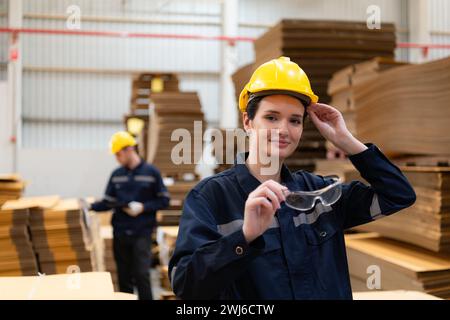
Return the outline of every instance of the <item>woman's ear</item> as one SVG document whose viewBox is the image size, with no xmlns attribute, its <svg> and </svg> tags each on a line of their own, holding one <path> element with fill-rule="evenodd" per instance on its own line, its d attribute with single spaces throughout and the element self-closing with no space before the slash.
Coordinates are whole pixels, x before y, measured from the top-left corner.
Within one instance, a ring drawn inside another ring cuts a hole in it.
<svg viewBox="0 0 450 320">
<path fill-rule="evenodd" d="M 250 120 L 251 121 L 249 117 L 247 112 L 245 112 L 242 114 L 243 124 L 244 129 L 247 133 L 251 128 L 251 124 Z"/>
</svg>

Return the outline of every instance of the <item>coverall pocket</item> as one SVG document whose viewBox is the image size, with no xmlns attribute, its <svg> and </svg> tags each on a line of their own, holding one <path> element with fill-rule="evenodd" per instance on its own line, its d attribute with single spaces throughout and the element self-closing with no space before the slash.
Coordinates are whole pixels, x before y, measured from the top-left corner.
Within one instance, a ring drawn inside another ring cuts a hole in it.
<svg viewBox="0 0 450 320">
<path fill-rule="evenodd" d="M 309 228 L 305 228 L 305 232 L 307 241 L 310 245 L 317 246 L 321 245 L 326 242 L 333 237 L 336 233 L 338 229 L 331 221 L 328 221 L 318 221 L 312 225 L 309 226 Z"/>
</svg>

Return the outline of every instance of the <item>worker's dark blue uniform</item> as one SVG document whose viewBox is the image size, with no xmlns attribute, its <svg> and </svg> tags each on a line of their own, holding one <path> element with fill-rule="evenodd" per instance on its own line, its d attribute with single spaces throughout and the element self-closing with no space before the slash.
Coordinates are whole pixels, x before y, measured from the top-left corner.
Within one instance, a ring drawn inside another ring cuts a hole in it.
<svg viewBox="0 0 450 320">
<path fill-rule="evenodd" d="M 120 291 L 133 293 L 134 283 L 138 287 L 139 299 L 152 299 L 151 285 L 149 272 L 151 265 L 151 233 L 156 224 L 156 211 L 169 205 L 169 196 L 158 169 L 142 160 L 138 166 L 131 170 L 125 167 L 120 167 L 113 171 L 107 186 L 104 198 L 100 201 L 92 204 L 91 209 L 97 211 L 103 211 L 110 210 L 111 204 L 115 205 L 112 221 L 114 235 L 113 244 L 114 255 L 117 267 Z M 135 217 L 130 216 L 119 206 L 124 206 L 133 201 L 144 203 L 144 212 Z"/>
<path fill-rule="evenodd" d="M 102 201 L 92 204 L 92 209 L 96 211 L 103 211 L 110 210 L 110 203 L 121 203 L 125 205 L 132 201 L 140 202 L 144 204 L 144 212 L 136 217 L 131 217 L 120 208 L 114 208 L 114 214 L 112 220 L 115 236 L 122 235 L 150 235 L 156 223 L 156 211 L 165 208 L 169 205 L 169 194 L 163 182 L 158 169 L 142 160 L 138 166 L 132 170 L 122 166 L 113 171 L 108 183 L 104 197 Z"/>
<path fill-rule="evenodd" d="M 303 212 L 292 209 L 282 203 L 269 229 L 248 245 L 245 240 L 242 230 L 245 203 L 250 192 L 256 189 L 260 183 L 249 171 L 245 164 L 236 164 L 232 168 L 200 182 L 188 195 L 185 201 L 175 251 L 169 265 L 169 274 L 174 292 L 178 297 L 186 299 L 352 299 L 352 295 L 344 239 L 344 230 L 359 225 L 378 219 L 412 205 L 416 198 L 414 190 L 399 169 L 387 159 L 374 144 L 366 144 L 369 149 L 349 157 L 355 167 L 371 186 L 355 181 L 343 185 L 341 199 L 330 207 L 319 204 L 312 210 Z M 284 165 L 281 172 L 281 180 L 289 189 L 309 191 L 322 188 L 332 182 L 304 170 L 291 174 Z"/>
</svg>

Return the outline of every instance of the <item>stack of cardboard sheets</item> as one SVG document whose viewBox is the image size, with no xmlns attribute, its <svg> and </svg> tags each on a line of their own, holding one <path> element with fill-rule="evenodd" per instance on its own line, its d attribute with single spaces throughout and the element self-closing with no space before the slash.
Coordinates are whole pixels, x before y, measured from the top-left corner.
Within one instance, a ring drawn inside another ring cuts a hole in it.
<svg viewBox="0 0 450 320">
<path fill-rule="evenodd" d="M 326 103 L 330 101 L 327 92 L 328 82 L 335 72 L 347 66 L 379 56 L 393 58 L 396 44 L 394 24 L 382 24 L 380 29 L 368 30 L 366 22 L 328 21 L 302 20 L 282 20 L 262 36 L 255 41 L 256 66 L 280 56 L 287 56 L 300 65 L 309 77 L 314 92 L 320 97 L 320 101 Z"/>
<path fill-rule="evenodd" d="M 99 264 L 96 260 L 95 254 L 98 250 L 93 250 L 93 246 L 97 245 L 85 221 L 85 217 L 77 199 L 67 199 L 58 201 L 57 197 L 53 204 L 49 202 L 48 207 L 32 208 L 30 212 L 30 227 L 33 245 L 38 257 L 41 272 L 49 274 L 73 272 L 73 270 L 90 271 L 95 271 Z"/>
<path fill-rule="evenodd" d="M 399 290 L 394 290 L 390 291 L 373 291 L 353 292 L 353 300 L 443 300 L 440 298 L 436 297 L 432 295 L 417 291 Z"/>
<path fill-rule="evenodd" d="M 16 174 L 0 174 L 0 208 L 7 200 L 14 200 L 20 198 L 24 190 L 25 186 L 25 182 L 21 180 L 20 176 Z"/>
<path fill-rule="evenodd" d="M 139 109 L 148 110 L 151 99 L 150 97 L 152 93 L 166 91 L 178 91 L 178 78 L 173 74 L 144 73 L 134 76 L 132 82 L 132 86 L 131 107 L 132 111 Z"/>
<path fill-rule="evenodd" d="M 182 211 L 180 210 L 159 210 L 156 216 L 157 222 L 159 226 L 174 226 L 179 225 L 179 222 L 181 217 Z"/>
<path fill-rule="evenodd" d="M 29 233 L 29 211 L 30 207 L 42 205 L 35 197 L 35 202 L 15 200 L 5 202 L 0 211 L 0 276 L 15 276 L 36 275 L 39 271 L 35 253 L 32 246 Z"/>
<path fill-rule="evenodd" d="M 173 176 L 181 180 L 184 174 L 188 173 L 192 174 L 195 173 L 195 168 L 202 156 L 203 134 L 205 129 L 204 116 L 197 93 L 193 92 L 163 92 L 161 93 L 155 93 L 151 95 L 152 102 L 149 128 L 148 151 L 147 161 L 151 162 L 158 167 L 164 176 Z"/>
<path fill-rule="evenodd" d="M 130 113 L 124 116 L 125 126 L 129 132 L 128 121 L 131 118 L 138 118 L 144 122 L 143 130 L 137 134 L 136 138 L 138 143 L 138 152 L 141 157 L 146 158 L 147 156 L 149 122 L 149 106 L 151 103 L 151 95 L 155 93 L 166 92 L 178 92 L 178 79 L 175 74 L 143 73 L 144 74 L 134 75 L 132 83 L 132 92 Z"/>
<path fill-rule="evenodd" d="M 374 142 L 388 155 L 410 154 L 441 155 L 450 155 L 450 110 L 449 106 L 450 96 L 450 57 L 426 63 L 417 65 L 408 65 L 385 71 L 371 81 L 365 82 L 355 88 L 353 93 L 355 106 L 357 106 L 355 116 L 357 137 L 361 140 Z"/>
<path fill-rule="evenodd" d="M 178 210 L 182 208 L 185 198 L 187 195 L 195 186 L 199 181 L 197 180 L 193 180 L 191 181 L 175 181 L 170 184 L 166 184 L 167 189 L 170 195 L 170 203 L 169 210 Z"/>
<path fill-rule="evenodd" d="M 103 241 L 103 254 L 104 270 L 110 273 L 113 283 L 115 291 L 119 291 L 117 272 L 116 264 L 114 259 L 113 242 L 113 230 L 112 226 L 108 225 L 109 226 L 101 226 L 101 237 Z"/>
<path fill-rule="evenodd" d="M 178 226 L 168 226 L 164 227 L 157 227 L 157 241 L 159 249 L 159 253 L 160 269 L 159 267 L 161 287 L 167 291 L 162 298 L 167 299 L 173 298 L 173 293 L 171 294 L 172 289 L 170 283 L 168 272 L 168 264 L 171 257 L 175 249 L 175 246 L 178 233 Z"/>
<path fill-rule="evenodd" d="M 257 66 L 256 64 L 252 63 L 244 66 L 243 66 L 237 70 L 236 70 L 232 76 L 232 80 L 234 85 L 236 102 L 238 102 L 239 101 L 239 97 L 241 92 L 245 86 L 249 81 L 253 73 Z"/>
<path fill-rule="evenodd" d="M 439 254 L 411 245 L 380 237 L 375 233 L 345 235 L 350 274 L 352 278 L 357 278 L 364 282 L 372 274 L 368 274 L 369 266 L 375 266 L 379 267 L 379 283 L 382 290 L 410 290 L 423 292 L 446 299 L 450 297 L 450 256 L 447 254 Z"/>
<path fill-rule="evenodd" d="M 435 252 L 446 252 L 450 253 L 450 167 L 431 167 L 408 166 L 404 167 L 400 167 L 412 185 L 416 193 L 417 197 L 416 203 L 412 206 L 390 216 L 362 226 L 358 227 L 358 230 L 376 232 L 386 237 L 399 240 L 419 246 Z"/>
<path fill-rule="evenodd" d="M 334 73 L 328 85 L 328 93 L 331 97 L 331 105 L 335 107 L 342 112 L 343 115 L 348 128 L 354 135 L 356 134 L 355 111 L 356 108 L 353 96 L 354 88 L 362 84 L 367 81 L 372 81 L 381 73 L 392 68 L 404 65 L 406 63 L 397 62 L 389 58 L 377 57 L 373 59 L 347 67 Z"/>
<path fill-rule="evenodd" d="M 137 300 L 137 295 L 114 292 L 110 274 L 106 272 L 88 272 L 86 273 L 80 273 L 53 275 L 48 275 L 21 277 L 0 277 L 0 300 Z"/>
<path fill-rule="evenodd" d="M 239 97 L 241 92 L 250 79 L 252 74 L 256 68 L 257 66 L 256 64 L 252 63 L 239 68 L 232 76 L 232 80 L 234 85 L 236 101 L 236 105 L 238 106 L 239 101 Z M 242 112 L 238 112 L 239 117 L 238 124 L 238 128 L 243 128 L 242 116 Z"/>
</svg>

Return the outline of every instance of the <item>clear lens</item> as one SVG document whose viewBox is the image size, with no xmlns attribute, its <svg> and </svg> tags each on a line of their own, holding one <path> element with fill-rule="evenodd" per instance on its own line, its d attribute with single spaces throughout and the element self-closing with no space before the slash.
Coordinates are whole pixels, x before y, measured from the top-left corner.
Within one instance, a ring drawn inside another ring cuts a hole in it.
<svg viewBox="0 0 450 320">
<path fill-rule="evenodd" d="M 332 205 L 338 201 L 342 194 L 342 185 L 339 178 L 335 176 L 325 177 L 329 179 L 331 178 L 334 182 L 326 187 L 325 188 L 313 191 L 285 191 L 286 200 L 285 202 L 287 206 L 300 211 L 306 211 L 312 209 L 315 205 L 318 200 L 324 205 Z"/>
<path fill-rule="evenodd" d="M 323 193 L 320 198 L 321 198 L 322 203 L 325 205 L 331 205 L 337 202 L 341 196 L 342 192 L 342 184 L 338 184 L 338 185 Z"/>
<path fill-rule="evenodd" d="M 309 210 L 313 208 L 315 203 L 314 197 L 308 196 L 303 195 L 298 192 L 294 192 L 286 191 L 286 200 L 285 202 L 288 207 L 299 210 L 305 210 L 303 211 Z"/>
</svg>

